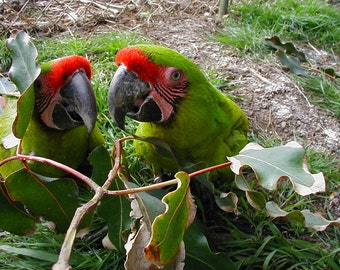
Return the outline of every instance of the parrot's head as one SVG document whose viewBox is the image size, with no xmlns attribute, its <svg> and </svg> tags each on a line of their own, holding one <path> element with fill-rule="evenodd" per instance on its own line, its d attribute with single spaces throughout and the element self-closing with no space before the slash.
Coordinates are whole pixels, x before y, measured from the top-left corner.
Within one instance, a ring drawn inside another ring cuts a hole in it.
<svg viewBox="0 0 340 270">
<path fill-rule="evenodd" d="M 124 48 L 119 51 L 116 56 L 116 63 L 118 68 L 111 82 L 110 87 L 108 100 L 110 114 L 120 128 L 124 130 L 124 123 L 126 115 L 133 119 L 142 122 L 152 122 L 162 124 L 166 124 L 172 121 L 176 116 L 177 110 L 181 102 L 188 94 L 188 90 L 192 84 L 199 82 L 199 80 L 205 80 L 204 76 L 193 62 L 186 57 L 171 49 L 161 46 L 143 44 Z"/>
<path fill-rule="evenodd" d="M 89 133 L 91 133 L 95 125 L 97 114 L 97 107 L 94 92 L 91 86 L 90 81 L 92 73 L 89 61 L 85 57 L 73 55 L 53 60 L 47 63 L 42 65 L 40 74 L 34 83 L 35 97 L 35 107 L 43 122 L 46 126 L 53 129 L 64 130 L 71 129 L 81 125 L 85 125 Z"/>
</svg>

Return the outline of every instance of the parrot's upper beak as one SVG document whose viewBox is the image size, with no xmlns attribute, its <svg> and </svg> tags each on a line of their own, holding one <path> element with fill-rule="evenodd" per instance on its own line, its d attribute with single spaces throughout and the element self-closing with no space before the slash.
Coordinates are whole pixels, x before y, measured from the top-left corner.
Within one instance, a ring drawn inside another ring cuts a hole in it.
<svg viewBox="0 0 340 270">
<path fill-rule="evenodd" d="M 93 89 L 88 78 L 83 70 L 78 70 L 73 74 L 72 78 L 68 81 L 66 85 L 61 88 L 60 92 L 61 100 L 55 106 L 53 112 L 53 121 L 56 126 L 61 130 L 70 129 L 83 124 L 86 126 L 88 133 L 91 133 L 95 125 L 97 116 L 97 108 L 96 101 Z"/>
<path fill-rule="evenodd" d="M 120 128 L 124 130 L 125 122 L 125 115 L 138 121 L 145 122 L 157 122 L 161 120 L 162 114 L 160 109 L 157 104 L 149 94 L 151 90 L 150 84 L 146 82 L 138 77 L 136 73 L 127 70 L 127 69 L 122 63 L 115 73 L 110 85 L 108 100 L 109 111 L 111 116 Z"/>
</svg>

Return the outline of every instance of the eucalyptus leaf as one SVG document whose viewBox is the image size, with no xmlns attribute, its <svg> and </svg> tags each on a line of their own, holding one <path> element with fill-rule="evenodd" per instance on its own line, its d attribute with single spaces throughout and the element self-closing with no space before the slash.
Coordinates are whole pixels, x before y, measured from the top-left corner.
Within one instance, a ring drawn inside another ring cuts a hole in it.
<svg viewBox="0 0 340 270">
<path fill-rule="evenodd" d="M 335 69 L 331 68 L 321 68 L 322 71 L 331 76 L 335 78 L 340 78 L 340 74 L 338 73 L 337 72 Z"/>
<path fill-rule="evenodd" d="M 301 212 L 303 215 L 305 219 L 305 226 L 308 227 L 312 228 L 318 231 L 324 231 L 328 226 L 332 225 L 336 226 L 340 226 L 340 218 L 338 218 L 335 220 L 328 220 L 317 213 L 313 213 L 309 211 L 311 210 L 302 210 Z"/>
<path fill-rule="evenodd" d="M 71 179 L 65 178 L 50 182 L 43 182 L 35 175 L 25 169 L 21 169 L 7 177 L 5 184 L 9 195 L 13 201 L 18 201 L 24 204 L 26 209 L 34 216 L 37 217 L 43 216 L 45 220 L 52 222 L 55 226 L 55 232 L 66 232 L 74 214 L 79 205 L 78 198 L 78 188 L 75 182 Z M 91 222 L 90 218 L 83 221 L 82 227 L 88 227 Z"/>
<path fill-rule="evenodd" d="M 265 41 L 268 45 L 278 50 L 284 51 L 289 55 L 295 56 L 301 62 L 308 62 L 306 57 L 304 53 L 301 51 L 295 48 L 294 44 L 291 42 L 286 42 L 288 43 L 281 42 L 280 38 L 278 36 L 274 36 L 270 38 L 266 38 Z"/>
<path fill-rule="evenodd" d="M 17 115 L 13 127 L 13 132 L 16 137 L 22 138 L 26 130 L 33 112 L 35 99 L 34 92 L 33 83 L 40 74 L 40 68 L 36 64 L 36 58 L 38 54 L 36 48 L 30 39 L 27 33 L 21 31 L 14 37 L 9 38 L 6 42 L 7 48 L 9 49 L 12 60 L 12 64 L 9 71 L 9 77 L 16 86 L 21 95 L 18 101 Z"/>
<path fill-rule="evenodd" d="M 307 75 L 308 73 L 308 71 L 304 68 L 301 65 L 295 58 L 288 56 L 287 55 L 284 51 L 280 50 L 278 50 L 277 53 L 276 53 L 278 57 L 282 64 L 290 69 L 290 71 L 297 75 Z"/>
<path fill-rule="evenodd" d="M 235 183 L 238 188 L 244 191 L 245 191 L 247 200 L 249 204 L 253 207 L 257 209 L 261 209 L 265 207 L 266 200 L 264 195 L 260 192 L 253 190 L 255 189 L 250 188 L 249 184 L 248 184 L 243 175 L 243 174 L 239 175 L 236 175 L 235 179 Z"/>
<path fill-rule="evenodd" d="M 17 102 L 17 114 L 13 124 L 13 132 L 15 136 L 19 138 L 23 138 L 33 113 L 35 102 L 35 96 L 33 87 L 30 87 L 20 96 Z"/>
<path fill-rule="evenodd" d="M 304 160 L 305 155 L 304 150 L 297 142 L 290 142 L 283 146 L 268 148 L 264 148 L 254 143 L 250 143 L 235 156 L 228 159 L 232 162 L 231 168 L 235 174 L 241 174 L 243 169 L 249 165 L 255 173 L 258 183 L 263 187 L 270 190 L 276 189 L 278 182 L 283 179 L 288 178 L 291 182 L 296 192 L 301 195 L 306 195 L 325 191 L 325 180 L 322 173 L 315 174 L 311 174 L 308 170 Z"/>
<path fill-rule="evenodd" d="M 97 208 L 97 214 L 106 221 L 108 226 L 108 238 L 115 249 L 124 254 L 124 244 L 123 233 L 130 228 L 131 223 L 131 219 L 129 215 L 130 209 L 130 200 L 125 196 L 107 196 L 102 199 L 100 204 Z M 92 166 L 92 174 L 91 179 L 100 185 L 104 184 L 112 167 L 112 161 L 109 153 L 103 145 L 101 145 L 94 149 L 89 156 L 89 160 Z M 120 179 L 116 179 L 112 184 L 110 188 L 112 190 L 121 190 L 126 188 Z"/>
<path fill-rule="evenodd" d="M 340 226 L 340 217 L 336 220 L 328 220 L 317 213 L 311 213 L 310 210 L 301 210 L 303 211 L 296 210 L 289 212 L 285 211 L 279 207 L 276 203 L 271 201 L 266 204 L 266 208 L 269 215 L 275 218 L 285 218 L 291 221 L 297 222 L 305 225 L 305 227 L 312 228 L 318 231 L 322 231 L 326 229 L 332 225 L 336 226 Z"/>
<path fill-rule="evenodd" d="M 112 161 L 109 153 L 106 148 L 102 145 L 101 145 L 92 150 L 92 151 L 89 156 L 88 159 L 91 164 L 92 168 L 92 172 L 91 179 L 95 181 L 97 184 L 102 185 L 104 184 L 108 177 L 108 175 L 112 167 Z"/>
<path fill-rule="evenodd" d="M 11 82 L 6 78 L 2 77 L 1 79 L 0 77 L 0 94 L 3 95 L 8 96 L 12 96 L 19 97 L 20 95 L 20 93 L 17 89 L 16 85 Z"/>
<path fill-rule="evenodd" d="M 192 222 L 196 212 L 196 208 L 193 201 L 189 188 L 190 178 L 188 174 L 184 172 L 178 172 L 175 176 L 178 181 L 178 185 L 176 190 L 168 193 L 167 195 L 163 197 L 162 201 L 166 206 L 166 210 L 164 214 L 157 216 L 152 226 L 152 231 L 151 238 L 147 246 L 144 250 L 146 258 L 156 265 L 160 266 L 171 262 L 176 259 L 179 253 L 181 244 L 183 240 L 185 230 Z"/>
<path fill-rule="evenodd" d="M 3 147 L 8 149 L 12 147 L 17 145 L 17 139 L 13 138 L 12 125 L 13 122 L 16 116 L 17 106 L 17 97 L 7 96 L 6 97 L 5 99 L 6 105 L 3 111 L 0 115 L 0 147 L 3 146 Z M 0 173 L 2 169 L 0 167 Z M 0 152 L 2 152 L 1 149 Z"/>
<path fill-rule="evenodd" d="M 265 197 L 261 192 L 255 191 L 246 191 L 246 196 L 247 200 L 252 207 L 256 209 L 261 209 L 265 208 L 266 201 Z"/>
<path fill-rule="evenodd" d="M 129 199 L 125 196 L 107 196 L 101 199 L 100 205 L 97 208 L 97 212 L 99 216 L 103 218 L 106 222 L 108 227 L 108 237 L 110 241 L 117 251 L 123 254 L 125 253 L 124 245 L 125 243 L 123 235 L 129 230 L 131 226 L 130 209 L 131 211 Z M 113 183 L 111 189 L 118 190 L 125 189 L 123 184 L 118 178 Z"/>
<path fill-rule="evenodd" d="M 25 235 L 33 233 L 35 229 L 36 218 L 29 214 L 25 209 L 24 205 L 19 202 L 13 202 L 8 196 L 3 183 L 0 183 L 0 229 L 14 234 L 21 235 Z"/>
<path fill-rule="evenodd" d="M 207 239 L 203 233 L 198 220 L 196 219 L 193 223 L 188 229 L 185 233 L 184 239 L 186 250 L 185 266 L 184 269 L 207 269 L 216 270 L 225 269 L 232 270 L 236 268 L 230 258 L 225 254 L 212 252 L 209 246 Z"/>
<path fill-rule="evenodd" d="M 20 93 L 23 93 L 35 80 L 40 74 L 40 68 L 36 64 L 36 59 L 38 54 L 36 48 L 30 39 L 29 35 L 23 31 L 19 31 L 14 38 L 12 37 L 7 40 L 6 44 L 12 58 L 12 63 L 11 67 L 9 71 L 9 75 L 10 79 L 14 82 L 18 89 Z"/>
<path fill-rule="evenodd" d="M 165 206 L 160 199 L 166 194 L 163 190 L 155 190 L 150 192 L 143 192 L 130 195 L 131 201 L 131 211 L 130 215 L 133 221 L 133 223 L 129 237 L 125 246 L 127 255 L 125 263 L 125 268 L 128 270 L 133 270 L 137 269 L 144 270 L 152 269 L 153 265 L 150 261 L 145 258 L 144 253 L 144 249 L 150 240 L 152 225 L 156 217 L 162 214 L 165 210 Z M 127 189 L 139 187 L 138 186 L 130 182 L 124 182 Z"/>
<path fill-rule="evenodd" d="M 233 212 L 236 214 L 238 214 L 237 204 L 238 202 L 238 198 L 236 194 L 232 192 L 227 192 L 229 193 L 222 193 L 218 195 L 220 196 L 215 196 L 216 203 L 220 208 L 226 212 Z"/>
</svg>

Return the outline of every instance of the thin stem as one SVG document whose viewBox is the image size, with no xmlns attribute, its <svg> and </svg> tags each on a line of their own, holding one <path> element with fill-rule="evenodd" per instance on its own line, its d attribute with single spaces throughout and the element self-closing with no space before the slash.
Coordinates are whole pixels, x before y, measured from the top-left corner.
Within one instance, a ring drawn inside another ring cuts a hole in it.
<svg viewBox="0 0 340 270">
<path fill-rule="evenodd" d="M 197 171 L 190 174 L 189 173 L 190 178 L 195 177 L 198 175 L 209 172 L 215 170 L 230 166 L 233 163 L 231 162 L 228 162 L 220 164 L 217 165 L 202 169 L 202 170 Z"/>
<path fill-rule="evenodd" d="M 177 184 L 178 182 L 178 180 L 177 179 L 173 179 L 167 181 L 142 187 L 135 188 L 131 188 L 124 190 L 106 190 L 105 193 L 106 195 L 113 196 L 118 196 L 132 194 L 136 193 L 149 191 L 151 190 L 158 189 L 171 185 Z"/>
<path fill-rule="evenodd" d="M 75 176 L 84 182 L 95 191 L 95 193 L 91 200 L 80 207 L 77 208 L 66 234 L 59 256 L 58 260 L 52 267 L 53 270 L 66 269 L 72 269 L 69 263 L 73 245 L 79 225 L 84 216 L 96 207 L 104 195 L 116 196 L 148 191 L 165 187 L 171 185 L 178 184 L 178 179 L 175 179 L 143 187 L 121 190 L 112 191 L 108 190 L 112 183 L 116 178 L 121 168 L 122 142 L 133 138 L 133 136 L 127 136 L 129 137 L 122 138 L 116 141 L 112 150 L 111 156 L 115 156 L 114 161 L 114 165 L 111 171 L 109 172 L 108 177 L 103 186 L 100 186 L 91 179 L 77 171 L 61 163 L 43 157 L 23 155 L 20 152 L 21 147 L 19 143 L 16 156 L 10 157 L 0 162 L 0 166 L 6 163 L 17 159 L 21 160 L 26 168 L 29 169 L 26 162 L 27 160 L 44 163 L 55 167 Z M 228 166 L 230 166 L 231 162 L 227 162 L 219 165 L 214 166 L 189 174 L 190 177 L 194 177 L 200 174 L 208 172 Z"/>
<path fill-rule="evenodd" d="M 0 166 L 1 166 L 6 163 L 14 160 L 18 160 L 18 159 L 24 162 L 28 160 L 42 163 L 47 164 L 62 170 L 76 177 L 87 184 L 89 187 L 95 191 L 100 186 L 93 181 L 93 180 L 81 173 L 76 170 L 56 161 L 50 159 L 37 156 L 22 155 L 22 154 L 17 153 L 16 156 L 9 157 L 5 159 L 0 162 Z M 28 166 L 27 169 L 29 170 Z"/>
<path fill-rule="evenodd" d="M 112 196 L 116 196 L 132 194 L 134 193 L 145 192 L 151 190 L 158 189 L 171 185 L 177 184 L 179 180 L 175 179 L 173 179 L 167 181 L 142 187 L 134 188 L 123 190 L 117 190 L 113 191 L 111 190 L 107 190 L 105 191 L 106 195 Z M 233 162 L 227 162 L 221 164 L 206 168 L 189 174 L 190 179 L 191 178 L 195 177 L 198 175 L 209 172 L 215 170 L 230 166 Z"/>
<path fill-rule="evenodd" d="M 115 160 L 114 164 L 113 169 L 109 172 L 108 177 L 102 187 L 97 185 L 98 186 L 92 199 L 82 206 L 77 209 L 74 215 L 70 225 L 65 236 L 64 240 L 59 256 L 57 263 L 54 264 L 52 268 L 54 270 L 68 270 L 72 269 L 69 263 L 73 245 L 78 227 L 85 214 L 95 208 L 99 203 L 103 196 L 107 194 L 107 190 L 110 186 L 114 179 L 115 179 L 120 168 L 120 158 L 122 150 L 121 143 L 129 138 L 123 138 L 115 142 L 114 147 L 112 151 L 112 157 L 115 151 Z"/>
</svg>

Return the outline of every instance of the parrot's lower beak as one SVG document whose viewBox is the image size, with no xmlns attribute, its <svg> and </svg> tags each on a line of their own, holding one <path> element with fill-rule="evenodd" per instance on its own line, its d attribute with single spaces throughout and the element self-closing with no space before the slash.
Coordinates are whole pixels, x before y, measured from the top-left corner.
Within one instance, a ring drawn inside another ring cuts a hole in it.
<svg viewBox="0 0 340 270">
<path fill-rule="evenodd" d="M 91 133 L 95 125 L 97 116 L 97 108 L 95 96 L 93 89 L 88 78 L 83 70 L 77 70 L 73 75 L 66 85 L 61 88 L 60 93 L 61 98 L 59 102 L 55 105 L 53 112 L 53 121 L 56 126 L 57 127 L 62 130 L 70 129 L 81 125 L 85 125 L 87 129 L 88 133 Z"/>
<path fill-rule="evenodd" d="M 124 129 L 125 123 L 125 116 L 127 116 L 138 121 L 145 122 L 159 122 L 162 118 L 162 114 L 160 109 L 150 94 L 151 88 L 149 84 L 138 77 L 136 73 L 127 70 L 125 66 L 121 64 L 115 73 L 110 85 L 108 100 L 109 111 L 112 117 L 117 124 L 119 128 Z"/>
</svg>

